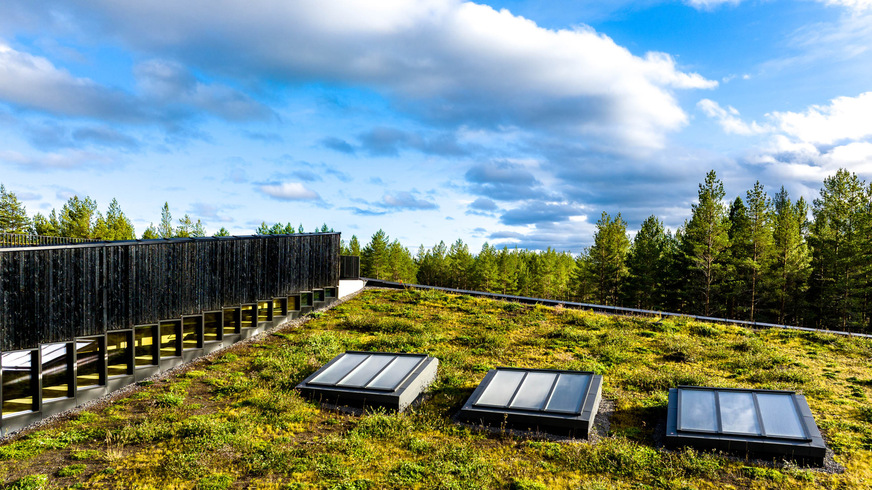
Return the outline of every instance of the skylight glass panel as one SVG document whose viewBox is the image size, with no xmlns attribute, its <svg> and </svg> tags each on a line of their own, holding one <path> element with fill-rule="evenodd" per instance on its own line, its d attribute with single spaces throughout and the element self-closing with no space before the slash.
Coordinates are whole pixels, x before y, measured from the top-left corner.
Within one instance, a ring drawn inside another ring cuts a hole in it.
<svg viewBox="0 0 872 490">
<path fill-rule="evenodd" d="M 372 389 L 385 390 L 393 390 L 410 374 L 412 370 L 422 362 L 422 357 L 402 356 L 398 356 L 393 360 L 391 364 L 373 379 L 367 386 Z"/>
<path fill-rule="evenodd" d="M 508 405 L 526 374 L 524 371 L 520 371 L 498 370 L 493 378 L 475 404 L 478 405 L 500 407 L 504 407 Z"/>
<path fill-rule="evenodd" d="M 767 436 L 775 436 L 805 438 L 805 433 L 802 427 L 802 423 L 796 410 L 796 407 L 791 396 L 786 394 L 761 394 L 756 395 Z"/>
<path fill-rule="evenodd" d="M 516 409 L 541 410 L 544 406 L 548 395 L 551 391 L 551 389 L 557 376 L 553 373 L 532 372 L 527 373 L 509 407 Z"/>
<path fill-rule="evenodd" d="M 571 413 L 578 413 L 590 379 L 590 375 L 582 375 L 561 373 L 558 377 L 557 381 L 545 410 L 550 412 Z"/>
<path fill-rule="evenodd" d="M 312 384 L 335 385 L 351 371 L 367 358 L 368 354 L 344 354 L 339 360 L 325 369 L 309 383 Z"/>
<path fill-rule="evenodd" d="M 683 390 L 681 393 L 681 400 L 679 408 L 679 420 L 681 430 L 709 431 L 714 432 L 718 431 L 717 414 L 715 402 L 715 395 L 714 391 L 702 390 Z"/>
<path fill-rule="evenodd" d="M 735 392 L 725 391 L 719 393 L 719 397 L 722 426 L 724 432 L 752 434 L 759 434 L 760 432 L 757 415 L 757 411 L 754 402 L 754 394 L 747 392 Z"/>
<path fill-rule="evenodd" d="M 370 356 L 359 364 L 347 375 L 343 379 L 336 384 L 340 386 L 359 387 L 364 387 L 389 364 L 395 359 L 395 356 Z"/>
</svg>

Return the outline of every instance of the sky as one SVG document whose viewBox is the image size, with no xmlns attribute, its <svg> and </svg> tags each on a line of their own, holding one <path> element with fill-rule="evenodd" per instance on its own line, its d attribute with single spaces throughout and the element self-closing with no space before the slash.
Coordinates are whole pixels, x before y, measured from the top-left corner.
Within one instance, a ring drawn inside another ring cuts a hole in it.
<svg viewBox="0 0 872 490">
<path fill-rule="evenodd" d="M 202 221 L 210 234 L 222 227 L 237 235 L 252 234 L 261 222 L 302 224 L 308 232 L 323 224 L 365 243 L 378 228 L 411 249 L 462 239 L 475 253 L 485 244 L 581 252 L 592 240 L 600 213 L 621 214 L 631 233 L 651 214 L 673 230 L 685 223 L 706 173 L 715 169 L 732 201 L 760 181 L 772 196 L 783 185 L 793 198 L 815 199 L 825 177 L 844 167 L 872 181 L 872 0 L 736 0 L 634 1 L 508 0 L 477 3 L 448 0 L 185 0 L 118 1 L 114 0 L 3 0 L 0 4 L 0 182 L 17 195 L 31 215 L 58 209 L 73 195 L 93 197 L 103 212 L 114 197 L 140 233 L 158 220 L 165 201 L 176 219 L 186 214 Z"/>
</svg>

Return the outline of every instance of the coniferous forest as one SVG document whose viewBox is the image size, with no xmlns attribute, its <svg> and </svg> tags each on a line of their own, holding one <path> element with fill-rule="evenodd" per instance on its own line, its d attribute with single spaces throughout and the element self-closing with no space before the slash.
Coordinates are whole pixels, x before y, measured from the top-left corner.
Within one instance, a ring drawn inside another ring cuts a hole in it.
<svg viewBox="0 0 872 490">
<path fill-rule="evenodd" d="M 627 234 L 628 224 L 621 216 L 603 212 L 597 223 L 592 245 L 577 256 L 551 249 L 536 251 L 495 247 L 486 243 L 476 256 L 460 238 L 448 246 L 443 241 L 427 249 L 422 245 L 415 255 L 380 229 L 362 249 L 356 235 L 343 245 L 343 254 L 361 255 L 361 273 L 365 277 L 447 287 L 755 321 L 872 333 L 872 186 L 845 169 L 823 180 L 819 197 L 809 205 L 803 198 L 793 199 L 783 187 L 772 194 L 758 182 L 742 196 L 727 201 L 723 184 L 712 170 L 699 186 L 697 202 L 691 206 L 691 217 L 673 233 L 655 216 L 647 217 L 632 238 Z"/>
<path fill-rule="evenodd" d="M 486 244 L 474 255 L 461 238 L 448 245 L 442 241 L 427 249 L 422 245 L 415 254 L 379 229 L 363 248 L 355 235 L 342 245 L 342 254 L 361 256 L 361 273 L 365 277 L 464 289 L 764 322 L 872 333 L 872 185 L 845 169 L 825 179 L 818 196 L 810 205 L 802 198 L 793 199 L 784 188 L 773 193 L 757 183 L 743 195 L 728 201 L 723 184 L 712 170 L 699 185 L 697 202 L 691 206 L 691 217 L 672 233 L 655 215 L 645 219 L 631 239 L 623 216 L 603 212 L 596 225 L 593 243 L 577 256 L 555 250 L 533 251 Z M 71 197 L 59 212 L 30 217 L 15 195 L 0 184 L 0 232 L 114 240 L 134 239 L 133 226 L 114 199 L 104 214 L 98 211 L 96 201 Z M 202 223 L 186 215 L 175 224 L 165 202 L 158 226 L 148 226 L 141 238 L 206 236 Z M 303 226 L 261 223 L 256 234 L 303 233 Z M 229 235 L 223 227 L 215 236 Z M 318 231 L 331 231 L 325 223 Z"/>
</svg>

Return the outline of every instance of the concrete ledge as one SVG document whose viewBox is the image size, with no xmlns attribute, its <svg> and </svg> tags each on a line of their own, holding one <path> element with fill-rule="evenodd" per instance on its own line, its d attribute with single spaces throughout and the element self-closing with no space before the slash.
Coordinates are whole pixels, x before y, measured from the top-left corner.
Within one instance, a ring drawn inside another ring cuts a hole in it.
<svg viewBox="0 0 872 490">
<path fill-rule="evenodd" d="M 160 358 L 160 371 L 164 372 L 174 368 L 184 363 L 182 356 L 173 356 L 173 357 Z"/>
<path fill-rule="evenodd" d="M 148 366 L 137 366 L 134 371 L 134 378 L 135 382 L 141 381 L 157 374 L 160 372 L 160 365 L 150 365 Z"/>
<path fill-rule="evenodd" d="M 76 395 L 76 405 L 80 405 L 98 399 L 107 394 L 107 390 L 106 386 L 92 386 L 94 387 L 80 388 L 78 389 Z"/>
<path fill-rule="evenodd" d="M 111 392 L 115 391 L 135 382 L 135 375 L 121 375 L 117 376 L 112 376 L 107 379 L 107 391 Z"/>
<path fill-rule="evenodd" d="M 56 398 L 47 400 L 43 399 L 43 404 L 41 412 L 42 417 L 48 417 L 76 407 L 77 405 L 77 401 L 76 397 L 67 397 L 63 398 Z"/>
</svg>

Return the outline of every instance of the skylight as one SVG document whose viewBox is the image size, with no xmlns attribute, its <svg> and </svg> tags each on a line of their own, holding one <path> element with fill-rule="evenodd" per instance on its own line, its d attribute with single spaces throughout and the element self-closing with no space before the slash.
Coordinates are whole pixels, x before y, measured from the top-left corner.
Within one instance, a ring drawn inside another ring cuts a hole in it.
<svg viewBox="0 0 872 490">
<path fill-rule="evenodd" d="M 667 426 L 667 443 L 673 446 L 687 445 L 704 449 L 717 449 L 761 457 L 789 458 L 821 465 L 826 449 L 804 397 L 790 391 L 751 390 L 681 386 L 670 390 Z"/>
<path fill-rule="evenodd" d="M 514 427 L 587 437 L 593 420 L 597 412 L 601 394 L 602 377 L 588 372 L 509 368 L 501 367 L 489 372 L 460 411 L 459 418 L 468 422 L 489 425 L 506 423 Z"/>
<path fill-rule="evenodd" d="M 420 394 L 435 378 L 439 360 L 423 354 L 364 352 L 349 351 L 336 357 L 296 387 L 310 397 L 353 406 L 379 406 L 399 410 L 403 410 L 417 398 Z"/>
</svg>

